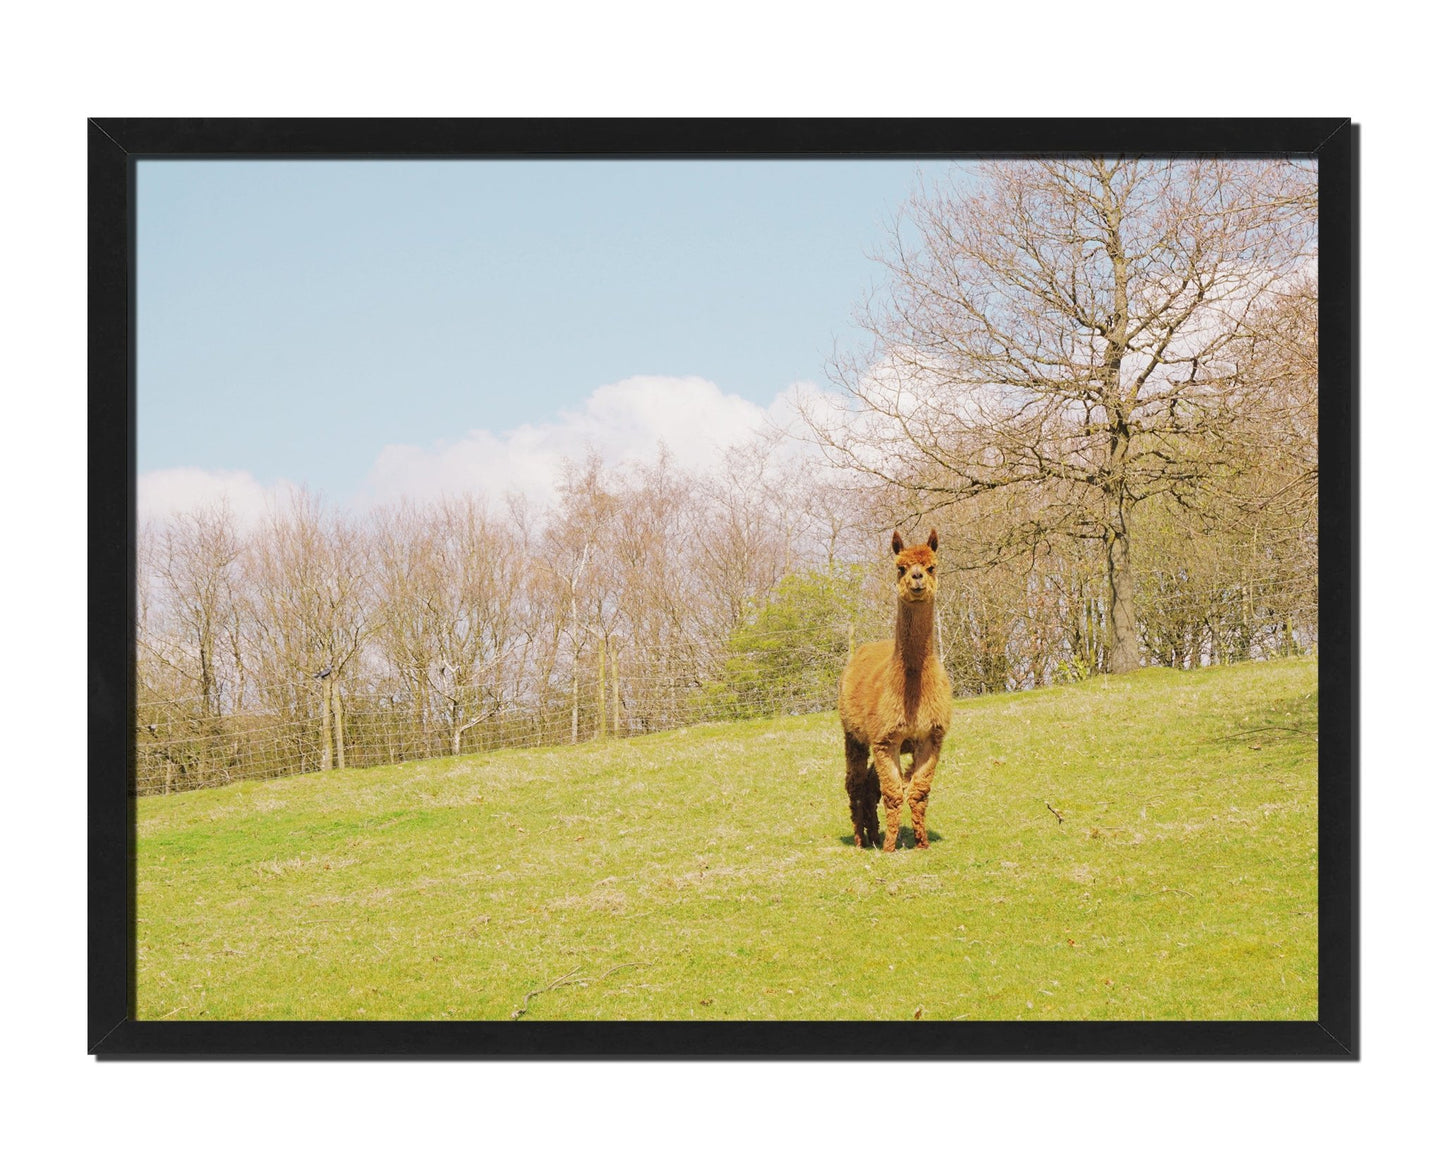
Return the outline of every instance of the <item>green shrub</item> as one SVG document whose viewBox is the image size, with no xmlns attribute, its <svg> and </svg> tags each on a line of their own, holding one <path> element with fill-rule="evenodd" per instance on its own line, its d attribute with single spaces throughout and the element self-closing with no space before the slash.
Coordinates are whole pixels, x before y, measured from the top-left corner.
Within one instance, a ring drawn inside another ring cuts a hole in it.
<svg viewBox="0 0 1445 1175">
<path fill-rule="evenodd" d="M 752 608 L 730 636 L 720 681 L 707 685 L 701 696 L 716 717 L 734 718 L 809 712 L 836 706 L 839 677 L 848 656 L 862 577 L 860 571 L 850 568 L 829 573 L 811 572 L 784 577 L 767 600 Z"/>
</svg>

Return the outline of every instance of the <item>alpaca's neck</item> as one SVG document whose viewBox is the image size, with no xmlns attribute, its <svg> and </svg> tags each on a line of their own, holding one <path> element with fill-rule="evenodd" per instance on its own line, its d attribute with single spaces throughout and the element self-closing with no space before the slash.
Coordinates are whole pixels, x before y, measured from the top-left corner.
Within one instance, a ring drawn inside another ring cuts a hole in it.
<svg viewBox="0 0 1445 1175">
<path fill-rule="evenodd" d="M 895 634 L 895 654 L 902 662 L 905 670 L 920 671 L 928 658 L 933 655 L 934 621 L 934 606 L 932 600 L 913 603 L 900 601 L 897 610 Z"/>
</svg>

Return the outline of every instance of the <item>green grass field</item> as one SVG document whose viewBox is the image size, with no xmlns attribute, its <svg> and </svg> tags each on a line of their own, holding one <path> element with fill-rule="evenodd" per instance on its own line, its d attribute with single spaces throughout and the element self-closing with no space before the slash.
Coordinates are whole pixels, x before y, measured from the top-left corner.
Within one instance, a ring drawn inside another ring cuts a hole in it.
<svg viewBox="0 0 1445 1175">
<path fill-rule="evenodd" d="M 524 1006 L 527 1019 L 1315 1019 L 1317 982 L 1316 663 L 1307 659 L 1194 671 L 1147 670 L 1119 679 L 958 702 L 929 809 L 930 850 L 914 851 L 906 820 L 897 854 L 854 849 L 842 781 L 842 740 L 835 714 L 709 725 L 628 740 L 300 776 L 138 801 L 137 1015 L 142 1019 L 505 1019 Z"/>
</svg>

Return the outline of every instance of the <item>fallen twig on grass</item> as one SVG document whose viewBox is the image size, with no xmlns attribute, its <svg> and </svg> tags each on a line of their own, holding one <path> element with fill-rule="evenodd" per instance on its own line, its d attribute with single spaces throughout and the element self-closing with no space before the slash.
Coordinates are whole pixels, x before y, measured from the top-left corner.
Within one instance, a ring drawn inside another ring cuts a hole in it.
<svg viewBox="0 0 1445 1175">
<path fill-rule="evenodd" d="M 1304 735 L 1318 741 L 1317 732 L 1306 728 L 1280 724 L 1239 730 L 1233 733 L 1233 737 L 1244 737 L 1248 735 L 1267 733 L 1278 733 L 1283 732 Z"/>
<path fill-rule="evenodd" d="M 1045 805 L 1052 814 L 1054 814 L 1060 824 L 1063 824 L 1063 816 L 1056 810 L 1045 800 Z"/>
<path fill-rule="evenodd" d="M 550 982 L 543 987 L 527 993 L 522 1006 L 512 1012 L 510 1018 L 515 1021 L 525 1014 L 531 999 L 559 987 L 602 981 L 618 970 L 629 967 L 644 967 L 651 964 L 646 962 L 628 962 L 615 965 L 593 980 L 586 977 L 573 978 L 581 969 L 580 965 Z"/>
<path fill-rule="evenodd" d="M 526 1013 L 527 1006 L 532 998 L 563 984 L 569 977 L 576 974 L 581 968 L 579 966 L 555 979 L 545 986 L 527 993 L 522 1006 L 511 1013 L 511 1019 L 516 1020 Z"/>
</svg>

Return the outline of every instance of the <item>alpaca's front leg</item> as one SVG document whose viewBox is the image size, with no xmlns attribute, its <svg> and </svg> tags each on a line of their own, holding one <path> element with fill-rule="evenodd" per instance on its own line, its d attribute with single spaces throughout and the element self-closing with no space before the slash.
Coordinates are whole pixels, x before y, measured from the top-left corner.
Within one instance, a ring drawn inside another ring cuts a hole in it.
<svg viewBox="0 0 1445 1175">
<path fill-rule="evenodd" d="M 934 774 L 940 755 L 942 740 L 942 734 L 935 731 L 928 738 L 915 741 L 915 755 L 910 774 L 909 806 L 916 847 L 926 849 L 929 845 L 925 821 L 928 800 Z"/>
<path fill-rule="evenodd" d="M 885 810 L 885 833 L 882 847 L 885 852 L 895 850 L 900 820 L 900 812 L 904 797 L 904 786 L 901 769 L 898 742 L 887 743 L 875 743 L 872 748 L 873 762 L 877 772 Z"/>
</svg>

